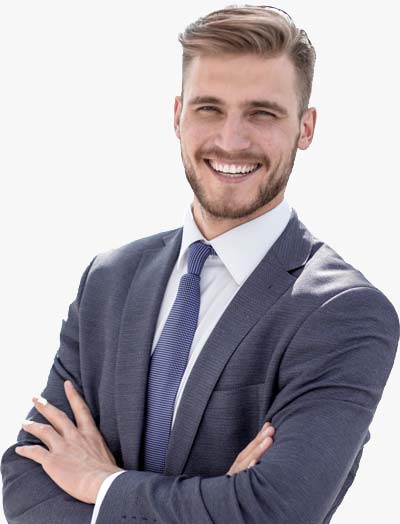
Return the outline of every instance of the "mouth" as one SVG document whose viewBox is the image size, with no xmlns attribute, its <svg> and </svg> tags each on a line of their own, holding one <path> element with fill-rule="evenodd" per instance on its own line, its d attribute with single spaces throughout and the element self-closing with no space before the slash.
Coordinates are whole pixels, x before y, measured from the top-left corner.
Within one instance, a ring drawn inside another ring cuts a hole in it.
<svg viewBox="0 0 400 524">
<path fill-rule="evenodd" d="M 261 163 L 247 163 L 249 164 L 242 163 L 230 164 L 212 160 L 210 159 L 203 159 L 205 163 L 212 173 L 216 176 L 221 180 L 225 182 L 240 182 L 245 180 L 249 178 L 253 175 L 258 172 L 262 165 Z"/>
</svg>

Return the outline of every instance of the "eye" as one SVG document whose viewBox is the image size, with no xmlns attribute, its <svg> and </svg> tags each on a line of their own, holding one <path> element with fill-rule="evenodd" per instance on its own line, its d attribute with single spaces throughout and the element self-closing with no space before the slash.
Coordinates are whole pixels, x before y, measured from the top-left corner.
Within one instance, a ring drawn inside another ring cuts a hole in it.
<svg viewBox="0 0 400 524">
<path fill-rule="evenodd" d="M 213 111 L 217 111 L 219 110 L 215 107 L 211 106 L 202 106 L 197 109 L 197 111 L 204 111 L 208 112 Z"/>
<path fill-rule="evenodd" d="M 272 113 L 267 111 L 259 110 L 254 113 L 255 115 L 266 116 L 271 116 L 275 118 L 276 116 L 276 115 Z"/>
</svg>

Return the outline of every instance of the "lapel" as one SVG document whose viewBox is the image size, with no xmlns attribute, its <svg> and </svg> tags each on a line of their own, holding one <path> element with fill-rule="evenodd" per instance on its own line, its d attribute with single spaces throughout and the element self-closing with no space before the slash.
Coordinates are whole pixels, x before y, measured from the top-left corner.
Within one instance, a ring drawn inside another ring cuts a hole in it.
<svg viewBox="0 0 400 524">
<path fill-rule="evenodd" d="M 121 450 L 124 466 L 129 469 L 139 469 L 140 450 L 142 433 L 144 422 L 144 413 L 146 398 L 146 391 L 151 349 L 156 323 L 167 283 L 179 253 L 183 227 L 164 236 L 159 242 L 159 246 L 143 252 L 129 290 L 122 315 L 118 346 L 118 352 L 116 366 L 116 404 L 117 420 Z"/>
<path fill-rule="evenodd" d="M 285 229 L 260 263 L 238 291 L 222 315 L 205 344 L 192 370 L 182 396 L 170 438 L 164 474 L 169 475 L 180 475 L 183 470 L 195 438 L 198 427 L 210 396 L 228 360 L 242 339 L 296 279 L 290 272 L 303 266 L 309 258 L 314 238 L 299 220 L 293 208 L 291 217 Z M 178 256 L 182 237 L 182 227 L 164 236 L 160 246 L 144 251 L 130 288 L 122 317 L 116 373 L 116 397 L 118 426 L 124 465 L 129 469 L 139 469 L 139 460 L 151 347 L 160 306 L 169 277 Z"/>
</svg>

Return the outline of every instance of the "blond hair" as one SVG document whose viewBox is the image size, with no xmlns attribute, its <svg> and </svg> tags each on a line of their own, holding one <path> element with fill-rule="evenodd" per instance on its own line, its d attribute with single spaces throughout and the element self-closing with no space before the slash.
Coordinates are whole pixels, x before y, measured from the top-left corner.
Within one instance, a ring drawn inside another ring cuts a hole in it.
<svg viewBox="0 0 400 524">
<path fill-rule="evenodd" d="M 299 109 L 298 114 L 299 120 L 307 110 L 311 93 L 314 68 L 316 56 L 315 51 L 305 31 L 296 27 L 292 19 L 285 11 L 269 6 L 242 6 L 230 5 L 223 9 L 212 12 L 189 25 L 178 37 L 183 49 L 182 60 L 182 98 L 184 90 L 185 73 L 190 63 L 195 56 L 225 53 L 244 54 L 250 53 L 269 58 L 286 54 L 293 63 L 297 75 Z"/>
</svg>

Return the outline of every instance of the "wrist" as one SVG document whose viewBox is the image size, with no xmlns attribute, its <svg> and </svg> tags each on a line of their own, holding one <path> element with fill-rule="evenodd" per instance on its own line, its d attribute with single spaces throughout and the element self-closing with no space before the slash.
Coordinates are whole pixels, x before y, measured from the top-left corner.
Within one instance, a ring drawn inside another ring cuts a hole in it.
<svg viewBox="0 0 400 524">
<path fill-rule="evenodd" d="M 106 478 L 117 472 L 127 471 L 123 469 L 116 466 L 112 466 L 103 470 L 99 470 L 94 473 L 93 477 L 88 484 L 90 486 L 89 493 L 89 497 L 90 503 L 95 504 L 97 499 L 98 494 L 101 487 Z"/>
</svg>

